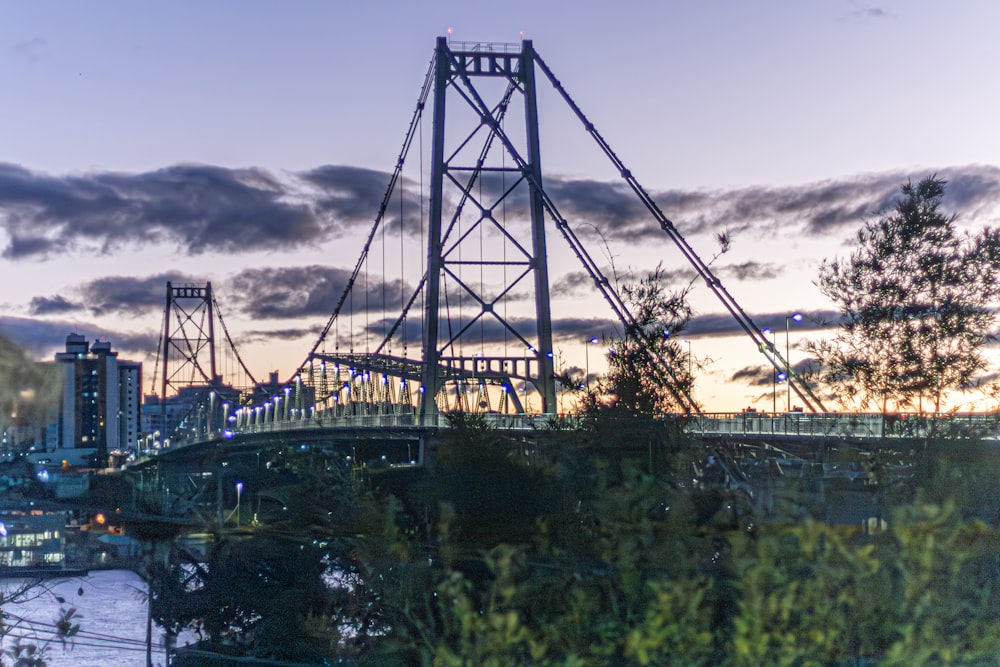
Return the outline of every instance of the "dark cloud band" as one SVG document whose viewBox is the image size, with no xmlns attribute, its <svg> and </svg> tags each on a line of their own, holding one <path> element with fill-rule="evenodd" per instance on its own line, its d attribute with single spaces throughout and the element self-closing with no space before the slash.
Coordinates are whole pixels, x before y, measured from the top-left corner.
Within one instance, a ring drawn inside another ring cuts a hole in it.
<svg viewBox="0 0 1000 667">
<path fill-rule="evenodd" d="M 8 237 L 1 253 L 8 259 L 48 257 L 68 253 L 110 253 L 127 246 L 172 245 L 191 255 L 293 249 L 339 237 L 357 227 L 366 229 L 372 224 L 390 178 L 386 172 L 347 166 L 326 165 L 303 173 L 277 175 L 261 168 L 228 169 L 209 165 L 183 164 L 143 173 L 101 172 L 62 176 L 41 174 L 17 165 L 0 163 L 0 226 Z M 891 207 L 903 182 L 927 174 L 897 171 L 860 175 L 790 187 L 753 187 L 724 190 L 668 190 L 651 193 L 654 199 L 683 235 L 714 234 L 727 230 L 767 238 L 779 233 L 826 237 L 857 227 L 866 217 Z M 561 213 L 583 239 L 639 245 L 664 234 L 625 184 L 546 176 L 545 187 Z M 949 181 L 943 206 L 971 221 L 995 220 L 1000 194 L 1000 167 L 973 165 L 939 170 L 938 174 Z M 385 225 L 397 228 L 405 211 L 423 211 L 415 184 L 402 182 L 403 200 L 386 212 Z"/>
</svg>

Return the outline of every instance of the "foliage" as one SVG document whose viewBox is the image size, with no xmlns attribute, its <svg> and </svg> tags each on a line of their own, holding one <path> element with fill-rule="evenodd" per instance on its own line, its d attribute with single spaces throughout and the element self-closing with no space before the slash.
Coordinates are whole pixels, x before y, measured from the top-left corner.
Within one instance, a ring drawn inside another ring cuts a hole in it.
<svg viewBox="0 0 1000 667">
<path fill-rule="evenodd" d="M 49 364 L 39 364 L 27 352 L 4 335 L 0 334 L 0 407 L 0 425 L 6 430 L 20 426 L 26 435 L 33 438 L 38 436 L 37 431 L 47 423 L 47 412 L 59 404 L 60 378 L 56 368 Z M 11 432 L 9 438 L 16 434 Z"/>
<path fill-rule="evenodd" d="M 478 577 L 449 564 L 430 579 L 438 583 L 422 603 L 408 607 L 418 641 L 410 646 L 426 665 L 551 665 L 662 664 L 754 666 L 761 665 L 957 665 L 990 664 L 1000 647 L 995 628 L 999 602 L 993 569 L 998 533 L 979 522 L 961 522 L 949 507 L 925 506 L 895 517 L 892 531 L 870 541 L 848 531 L 811 521 L 798 526 L 770 527 L 751 539 L 741 534 L 727 535 L 732 551 L 712 567 L 683 572 L 645 566 L 638 590 L 628 584 L 627 570 L 596 562 L 546 558 L 523 546 L 499 545 L 482 556 L 487 576 Z M 655 545 L 657 531 L 634 533 Z"/>
<path fill-rule="evenodd" d="M 946 216 L 939 210 L 946 182 L 934 176 L 903 185 L 894 210 L 867 224 L 857 234 L 857 247 L 847 260 L 823 261 L 818 281 L 822 292 L 840 306 L 842 325 L 832 341 L 811 346 L 824 365 L 824 378 L 866 407 L 876 405 L 885 413 L 890 403 L 896 406 L 918 405 L 927 397 L 938 412 L 948 391 L 969 388 L 985 365 L 981 350 L 995 318 L 991 306 L 1000 290 L 1000 231 L 988 228 L 974 235 L 956 230 L 956 216 Z"/>
<path fill-rule="evenodd" d="M 691 405 L 692 378 L 690 372 L 691 365 L 688 355 L 676 337 L 686 326 L 693 314 L 687 299 L 691 287 L 669 292 L 666 283 L 666 273 L 660 265 L 655 270 L 636 283 L 626 284 L 621 290 L 635 321 L 627 325 L 623 337 L 611 343 L 608 358 L 608 373 L 600 384 L 600 393 L 610 395 L 615 405 L 632 415 L 650 415 L 686 411 Z"/>
<path fill-rule="evenodd" d="M 169 628 L 193 627 L 235 654 L 365 665 L 725 665 L 989 665 L 1000 648 L 995 622 L 1000 615 L 1000 590 L 996 569 L 1000 532 L 948 500 L 949 470 L 936 462 L 923 463 L 914 485 L 922 488 L 889 518 L 886 531 L 868 536 L 855 526 L 831 525 L 802 516 L 801 506 L 763 517 L 753 496 L 729 483 L 710 484 L 701 470 L 707 451 L 700 443 L 683 439 L 670 423 L 649 419 L 622 420 L 614 410 L 596 412 L 587 431 L 539 431 L 532 443 L 508 440 L 473 415 L 456 416 L 430 468 L 372 470 L 362 485 L 306 458 L 287 464 L 310 490 L 309 469 L 354 498 L 320 496 L 314 517 L 324 516 L 324 507 L 350 508 L 350 522 L 283 524 L 281 529 L 309 534 L 282 541 L 262 535 L 221 539 L 204 559 L 174 557 L 169 575 L 154 597 L 157 618 Z M 961 492 L 963 501 L 978 502 L 993 479 L 985 472 Z M 971 450 L 952 466 L 986 467 L 986 459 Z M 799 480 L 784 481 L 794 491 Z"/>
<path fill-rule="evenodd" d="M 363 520 L 365 493 L 356 486 L 350 463 L 342 455 L 291 447 L 277 452 L 266 465 L 270 480 L 252 478 L 257 488 L 267 482 L 267 498 L 277 502 L 279 511 L 262 515 L 266 523 L 251 526 L 251 532 L 233 535 L 215 534 L 205 554 L 193 552 L 175 542 L 165 563 L 155 564 L 151 579 L 153 618 L 172 637 L 185 630 L 195 632 L 202 641 L 198 650 L 277 660 L 317 661 L 346 651 L 345 632 L 365 637 L 373 615 L 356 574 L 352 542 Z M 188 658 L 199 664 L 204 657 L 192 653 Z"/>
<path fill-rule="evenodd" d="M 568 433 L 545 445 L 542 469 L 553 502 L 551 511 L 536 516 L 533 532 L 518 531 L 489 545 L 480 538 L 472 550 L 446 493 L 431 534 L 405 529 L 404 506 L 397 503 L 382 535 L 396 546 L 383 546 L 365 574 L 385 612 L 385 636 L 371 639 L 374 654 L 407 656 L 397 664 L 482 665 L 750 665 L 945 664 L 990 664 L 1000 641 L 992 627 L 1000 611 L 1000 595 L 995 568 L 1000 536 L 996 528 L 966 517 L 949 502 L 908 504 L 889 518 L 887 531 L 866 536 L 855 526 L 840 526 L 783 515 L 763 518 L 741 502 L 736 491 L 685 485 L 683 469 L 648 461 L 635 450 L 604 448 L 584 432 L 574 448 L 567 445 Z M 652 450 L 654 458 L 682 457 L 689 462 L 697 458 L 698 446 L 677 443 Z M 614 433 L 607 424 L 598 424 L 592 433 Z M 463 452 L 470 461 L 476 458 L 475 450 Z"/>
<path fill-rule="evenodd" d="M 284 482 L 269 484 L 267 490 L 260 492 L 265 498 L 276 502 L 282 509 L 279 517 L 269 517 L 270 524 L 293 533 L 324 535 L 343 533 L 357 522 L 359 510 L 359 500 L 350 461 L 344 457 L 317 450 L 285 448 L 268 463 L 270 475 Z M 254 486 L 260 488 L 265 482 L 258 473 Z"/>
<path fill-rule="evenodd" d="M 319 546 L 310 543 L 291 543 L 271 537 L 252 537 L 240 539 L 218 539 L 203 558 L 182 549 L 174 549 L 167 571 L 158 573 L 153 590 L 153 618 L 174 636 L 184 629 L 193 630 L 211 646 L 236 646 L 246 655 L 283 660 L 310 659 L 322 654 L 322 644 L 310 633 L 306 618 L 329 611 L 333 605 L 335 593 L 327 589 L 323 579 L 326 569 Z"/>
<path fill-rule="evenodd" d="M 51 630 L 43 633 L 37 630 L 38 624 L 12 614 L 8 611 L 0 614 L 0 640 L 11 639 L 10 644 L 4 646 L 0 652 L 0 665 L 8 664 L 4 659 L 9 659 L 11 667 L 46 667 L 51 647 L 57 643 L 65 649 L 72 648 L 73 639 L 80 633 L 79 615 L 75 607 L 66 606 L 63 598 L 53 594 L 46 584 L 36 580 L 24 582 L 2 591 L 0 601 L 6 604 L 15 604 L 44 596 L 52 597 L 59 605 L 58 613 L 53 623 L 50 624 Z"/>
</svg>

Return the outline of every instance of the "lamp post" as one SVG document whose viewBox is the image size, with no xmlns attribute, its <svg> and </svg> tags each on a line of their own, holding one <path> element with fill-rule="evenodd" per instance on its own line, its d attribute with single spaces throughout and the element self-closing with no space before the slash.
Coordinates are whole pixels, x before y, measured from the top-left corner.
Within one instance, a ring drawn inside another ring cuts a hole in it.
<svg viewBox="0 0 1000 667">
<path fill-rule="evenodd" d="M 209 392 L 209 410 L 206 421 L 205 430 L 206 434 L 212 432 L 213 428 L 216 393 L 214 390 Z"/>
<path fill-rule="evenodd" d="M 527 394 L 527 383 L 530 372 L 530 364 L 528 356 L 529 351 L 533 356 L 536 352 L 535 348 L 529 346 L 529 347 L 525 349 L 523 358 L 524 362 L 524 376 L 522 384 L 522 392 L 523 396 L 522 403 L 522 411 L 527 413 L 528 409 Z"/>
<path fill-rule="evenodd" d="M 797 312 L 785 317 L 786 329 L 786 352 L 785 359 L 787 387 L 787 412 L 791 412 L 791 381 L 790 358 L 790 321 L 801 322 L 804 316 L 801 313 Z"/>
<path fill-rule="evenodd" d="M 237 505 L 236 509 L 237 519 L 237 529 L 240 525 L 240 513 L 241 495 L 243 488 L 243 482 L 237 482 L 235 486 L 237 493 Z"/>
<path fill-rule="evenodd" d="M 772 417 L 776 412 L 776 384 L 778 377 L 778 369 L 775 368 L 772 372 Z M 770 348 L 772 354 L 771 358 L 773 361 L 775 346 L 775 335 L 773 329 L 766 327 L 760 331 L 765 336 L 771 336 Z"/>
</svg>

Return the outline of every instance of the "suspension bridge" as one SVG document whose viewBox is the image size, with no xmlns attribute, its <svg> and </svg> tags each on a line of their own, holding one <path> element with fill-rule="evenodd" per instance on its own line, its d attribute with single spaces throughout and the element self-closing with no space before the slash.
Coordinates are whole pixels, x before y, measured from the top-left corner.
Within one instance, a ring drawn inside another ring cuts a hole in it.
<svg viewBox="0 0 1000 667">
<path fill-rule="evenodd" d="M 588 118 L 528 39 L 517 44 L 455 42 L 438 38 L 392 173 L 357 261 L 314 344 L 290 378 L 260 381 L 247 369 L 226 326 L 210 284 L 168 284 L 163 330 L 154 384 L 161 397 L 187 395 L 186 410 L 170 419 L 164 402 L 164 424 L 171 422 L 172 436 L 162 438 L 162 449 L 276 431 L 429 429 L 443 426 L 449 412 L 480 412 L 502 428 L 530 429 L 557 414 L 559 389 L 589 385 L 589 365 L 582 382 L 560 375 L 554 345 L 553 295 L 549 270 L 550 245 L 559 244 L 607 307 L 608 338 L 621 339 L 640 333 L 650 323 L 639 320 L 612 273 L 588 251 L 574 222 L 562 213 L 559 193 L 545 186 L 537 90 L 549 87 L 647 213 L 651 228 L 658 228 L 743 331 L 749 341 L 786 380 L 809 414 L 825 412 L 822 403 L 686 240 Z M 645 346 L 643 367 L 649 381 L 668 392 L 679 415 L 704 419 L 703 409 L 691 394 L 691 363 L 676 341 L 676 354 L 664 355 L 662 346 Z M 429 147 L 425 147 L 425 123 L 430 125 Z"/>
</svg>

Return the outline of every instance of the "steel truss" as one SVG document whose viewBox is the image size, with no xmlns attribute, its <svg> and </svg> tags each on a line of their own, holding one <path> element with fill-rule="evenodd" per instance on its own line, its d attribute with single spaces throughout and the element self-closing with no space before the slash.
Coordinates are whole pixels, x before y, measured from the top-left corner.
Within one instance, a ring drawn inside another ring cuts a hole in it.
<svg viewBox="0 0 1000 667">
<path fill-rule="evenodd" d="M 536 65 L 567 103 L 640 200 L 735 319 L 777 369 L 787 371 L 794 390 L 810 410 L 822 409 L 822 403 L 792 370 L 620 160 L 526 40 L 519 45 L 454 43 L 439 38 L 391 180 L 359 259 L 343 293 L 300 373 L 307 369 L 318 398 L 336 396 L 362 378 L 363 404 L 377 405 L 389 399 L 410 405 L 412 385 L 418 383 L 417 409 L 421 418 L 441 410 L 442 394 L 447 384 L 479 386 L 500 385 L 503 409 L 523 410 L 511 380 L 531 382 L 541 395 L 543 412 L 556 412 L 556 399 L 545 229 L 545 217 L 549 217 L 627 332 L 638 326 L 627 305 L 596 264 L 544 188 L 541 167 L 536 94 Z M 432 92 L 433 130 L 426 272 L 375 353 L 345 355 L 324 350 L 327 336 L 345 306 L 383 221 L 395 188 L 401 187 L 401 173 Z M 390 339 L 402 329 L 420 294 L 424 295 L 422 359 L 415 360 L 383 353 Z M 463 354 L 461 345 L 486 323 L 497 324 L 524 350 L 517 356 Z M 654 379 L 669 390 L 682 412 L 701 412 L 685 385 L 657 352 L 648 348 Z M 498 305 L 516 290 L 531 286 L 536 314 L 531 323 L 507 318 Z M 521 135 L 509 130 L 506 118 L 514 95 L 522 96 Z M 473 82 L 480 79 L 500 81 L 504 90 L 489 104 L 484 87 Z M 504 220 L 512 209 L 528 222 L 529 233 L 515 232 Z M 464 131 L 445 120 L 457 111 L 471 114 Z M 505 250 L 500 256 L 482 250 L 484 233 Z M 493 280 L 502 272 L 502 285 L 485 290 L 482 278 L 488 272 Z M 375 389 L 363 384 L 375 376 L 384 386 L 396 381 L 398 389 Z M 449 293 L 457 293 L 464 302 L 452 314 Z M 314 369 L 336 367 L 335 380 L 327 369 L 321 382 Z M 455 392 L 458 409 L 464 409 L 461 390 Z M 468 275 L 480 275 L 479 284 Z"/>
</svg>

